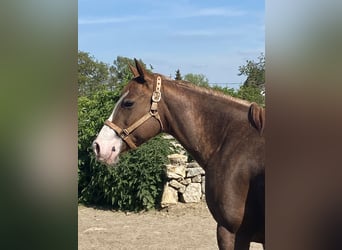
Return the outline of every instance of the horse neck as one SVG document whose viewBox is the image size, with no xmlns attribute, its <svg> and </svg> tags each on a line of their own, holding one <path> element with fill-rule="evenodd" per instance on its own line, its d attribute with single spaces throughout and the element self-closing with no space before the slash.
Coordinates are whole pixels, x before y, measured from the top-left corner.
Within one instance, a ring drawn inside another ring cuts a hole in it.
<svg viewBox="0 0 342 250">
<path fill-rule="evenodd" d="M 232 98 L 222 96 L 217 94 L 213 94 L 206 90 L 184 84 L 176 84 L 170 82 L 164 85 L 163 101 L 163 110 L 161 110 L 165 124 L 166 122 L 165 131 L 175 137 L 190 154 L 204 167 L 206 166 L 208 161 L 219 148 L 230 133 L 232 128 L 238 126 L 242 121 L 242 113 L 248 110 L 247 104 L 239 103 Z"/>
</svg>

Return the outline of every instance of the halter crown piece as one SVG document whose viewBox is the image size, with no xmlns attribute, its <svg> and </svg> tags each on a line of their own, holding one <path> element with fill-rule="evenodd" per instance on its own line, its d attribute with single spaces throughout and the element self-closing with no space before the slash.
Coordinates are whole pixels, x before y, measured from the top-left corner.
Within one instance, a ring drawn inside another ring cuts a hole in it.
<svg viewBox="0 0 342 250">
<path fill-rule="evenodd" d="M 150 109 L 150 111 L 130 126 L 127 128 L 122 128 L 118 126 L 112 122 L 108 120 L 105 121 L 105 125 L 106 125 L 115 131 L 131 149 L 133 149 L 137 148 L 136 144 L 133 141 L 130 135 L 136 129 L 149 119 L 153 117 L 153 118 L 157 119 L 160 124 L 161 130 L 162 131 L 164 130 L 162 122 L 159 114 L 157 109 L 158 107 L 158 103 L 161 99 L 161 86 L 162 80 L 160 76 L 157 76 L 156 88 L 152 94 L 152 98 L 151 96 L 152 101 Z"/>
</svg>

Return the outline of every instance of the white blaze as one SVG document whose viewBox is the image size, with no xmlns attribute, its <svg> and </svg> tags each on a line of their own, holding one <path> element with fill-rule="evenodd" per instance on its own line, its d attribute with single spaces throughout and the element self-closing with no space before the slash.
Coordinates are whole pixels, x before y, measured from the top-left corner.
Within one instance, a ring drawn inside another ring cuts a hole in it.
<svg viewBox="0 0 342 250">
<path fill-rule="evenodd" d="M 98 145 L 100 149 L 99 151 L 98 158 L 101 161 L 103 161 L 108 164 L 113 164 L 117 163 L 118 159 L 118 156 L 120 153 L 123 142 L 123 140 L 116 134 L 114 130 L 109 127 L 105 125 L 104 125 L 100 131 L 95 141 Z M 121 105 L 122 100 L 127 96 L 129 92 L 127 91 L 119 100 L 115 106 L 112 113 L 108 119 L 111 122 L 116 113 L 118 109 L 119 105 Z"/>
</svg>

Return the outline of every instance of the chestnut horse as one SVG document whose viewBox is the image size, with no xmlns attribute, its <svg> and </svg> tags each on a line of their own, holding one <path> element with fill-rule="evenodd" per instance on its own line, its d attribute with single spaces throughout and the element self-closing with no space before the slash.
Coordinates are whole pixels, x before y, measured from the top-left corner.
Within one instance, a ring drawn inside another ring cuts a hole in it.
<svg viewBox="0 0 342 250">
<path fill-rule="evenodd" d="M 264 243 L 264 206 L 265 198 L 264 191 L 265 169 L 265 141 L 264 136 L 265 114 L 264 109 L 255 104 L 235 98 L 207 89 L 198 87 L 185 81 L 175 81 L 158 74 L 148 72 L 135 60 L 136 67 L 129 66 L 135 76 L 124 89 L 121 97 L 93 144 L 94 151 L 98 160 L 110 165 L 116 164 L 120 153 L 137 147 L 151 138 L 162 132 L 168 133 L 175 137 L 203 168 L 206 175 L 206 199 L 208 207 L 217 224 L 217 241 L 220 249 L 248 249 L 251 241 Z"/>
</svg>

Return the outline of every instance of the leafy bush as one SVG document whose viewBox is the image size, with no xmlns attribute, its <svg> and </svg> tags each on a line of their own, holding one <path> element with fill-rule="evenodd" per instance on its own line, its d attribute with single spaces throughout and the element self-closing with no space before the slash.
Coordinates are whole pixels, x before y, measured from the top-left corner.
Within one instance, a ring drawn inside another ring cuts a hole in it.
<svg viewBox="0 0 342 250">
<path fill-rule="evenodd" d="M 263 92 L 261 88 L 259 86 L 253 85 L 243 85 L 237 90 L 233 90 L 235 89 L 225 87 L 223 88 L 219 86 L 213 86 L 212 89 L 219 91 L 225 94 L 252 102 L 255 102 L 262 106 L 265 106 L 265 95 L 261 92 Z"/>
<path fill-rule="evenodd" d="M 262 106 L 265 106 L 265 96 L 261 93 L 261 89 L 257 86 L 253 85 L 242 85 L 238 91 L 237 96 L 239 98 L 253 102 L 255 102 Z"/>
<path fill-rule="evenodd" d="M 94 139 L 96 135 L 100 130 L 103 125 L 105 117 L 108 117 L 115 103 L 119 99 L 119 94 L 108 91 L 97 91 L 91 98 L 83 96 L 78 98 L 78 195 L 80 196 L 81 192 L 88 184 L 94 171 L 92 166 L 94 162 L 91 157 L 93 153 L 92 151 L 91 144 Z"/>
<path fill-rule="evenodd" d="M 135 150 L 122 156 L 119 162 L 113 169 L 94 162 L 91 164 L 92 170 L 92 175 L 88 185 L 81 191 L 80 201 L 86 203 L 91 204 L 108 205 L 114 208 L 122 210 L 138 211 L 145 209 L 151 209 L 157 207 L 160 202 L 164 184 L 166 180 L 165 172 L 163 166 L 167 160 L 167 155 L 171 153 L 170 143 L 160 136 L 158 136 Z"/>
<path fill-rule="evenodd" d="M 117 165 L 113 168 L 102 165 L 95 161 L 91 147 L 91 142 L 95 139 L 96 133 L 100 130 L 103 125 L 104 120 L 110 113 L 119 97 L 119 94 L 108 91 L 99 91 L 90 98 L 86 97 L 80 97 L 78 105 L 79 114 L 78 149 L 79 154 L 78 171 L 78 175 L 79 179 L 78 188 L 79 201 L 86 204 L 92 204 L 108 206 L 117 209 L 124 210 L 137 211 L 157 207 L 160 201 L 165 181 L 165 174 L 163 166 L 167 161 L 167 155 L 171 154 L 173 150 L 169 141 L 159 136 L 151 140 L 137 149 L 123 155 Z"/>
</svg>

